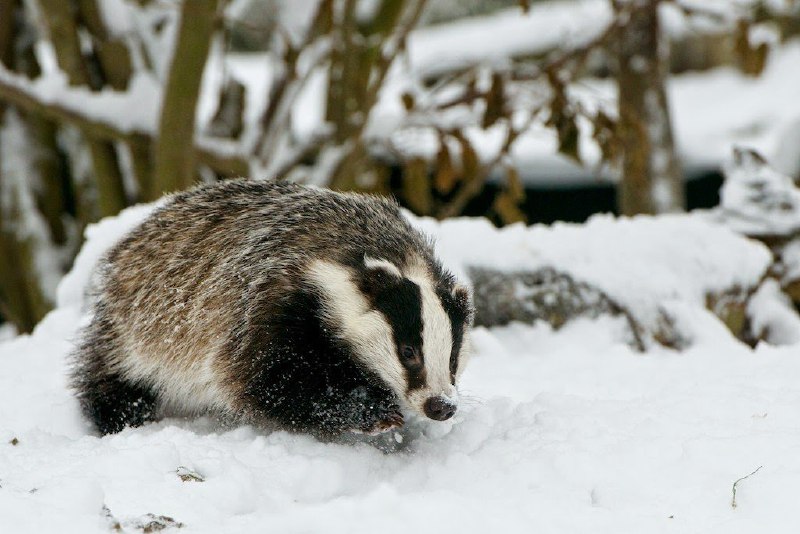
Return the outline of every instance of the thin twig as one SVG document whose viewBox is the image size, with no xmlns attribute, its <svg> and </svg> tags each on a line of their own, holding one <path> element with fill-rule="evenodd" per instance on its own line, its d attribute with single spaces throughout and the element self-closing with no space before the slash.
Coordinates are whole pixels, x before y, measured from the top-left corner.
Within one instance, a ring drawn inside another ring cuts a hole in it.
<svg viewBox="0 0 800 534">
<path fill-rule="evenodd" d="M 732 508 L 737 508 L 736 497 L 737 485 L 742 481 L 748 478 L 758 472 L 763 466 L 759 466 L 759 467 L 747 475 L 740 478 L 733 483 L 732 488 L 732 499 L 731 504 Z"/>
</svg>

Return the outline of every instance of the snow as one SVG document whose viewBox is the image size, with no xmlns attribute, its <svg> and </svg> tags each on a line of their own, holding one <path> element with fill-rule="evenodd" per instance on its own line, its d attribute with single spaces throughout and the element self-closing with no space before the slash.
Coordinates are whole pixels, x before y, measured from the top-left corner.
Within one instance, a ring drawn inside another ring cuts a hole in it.
<svg viewBox="0 0 800 534">
<path fill-rule="evenodd" d="M 681 353 L 650 344 L 645 354 L 628 347 L 628 324 L 621 318 L 577 319 L 556 331 L 544 323 L 475 330 L 472 337 L 474 355 L 460 385 L 460 413 L 446 424 L 410 419 L 402 432 L 375 440 L 361 437 L 326 444 L 307 436 L 221 425 L 210 419 L 172 419 L 100 438 L 90 430 L 67 386 L 68 355 L 86 318 L 82 309 L 96 261 L 158 205 L 138 206 L 87 228 L 87 240 L 73 268 L 56 289 L 56 307 L 30 335 L 17 336 L 7 325 L 0 326 L 0 532 L 108 532 L 118 523 L 124 532 L 142 532 L 151 520 L 171 525 L 169 532 L 487 532 L 631 532 L 786 533 L 798 531 L 799 430 L 800 318 L 775 281 L 761 281 L 773 258 L 766 248 L 717 223 L 722 220 L 739 232 L 731 213 L 789 232 L 799 227 L 797 193 L 786 174 L 799 168 L 800 117 L 797 94 L 800 42 L 791 40 L 773 54 L 762 77 L 750 80 L 730 68 L 674 77 L 668 84 L 677 144 L 685 164 L 712 167 L 727 159 L 732 142 L 754 146 L 778 165 L 779 173 L 754 165 L 735 168 L 721 194 L 728 218 L 705 214 L 626 218 L 595 216 L 584 225 L 512 226 L 499 231 L 483 220 L 413 221 L 436 238 L 443 261 L 465 278 L 471 265 L 509 271 L 552 267 L 599 289 L 650 326 L 665 309 L 692 341 Z M 409 69 L 425 76 L 458 63 L 502 63 L 509 54 L 535 53 L 556 42 L 581 43 L 607 22 L 607 0 L 581 0 L 554 6 L 533 6 L 527 17 L 514 10 L 487 17 L 417 30 L 409 43 Z M 67 87 L 55 69 L 44 67 L 48 75 L 32 84 L 0 69 L 0 80 L 128 131 L 156 132 L 160 91 L 155 81 L 138 74 L 128 95 L 105 91 L 98 95 Z M 226 75 L 242 80 L 248 86 L 242 142 L 228 146 L 232 152 L 253 142 L 274 67 L 263 55 L 216 57 L 206 71 L 197 122 L 204 124 L 213 113 L 217 90 Z M 732 338 L 722 323 L 705 308 L 705 295 L 733 288 L 756 289 L 747 309 L 753 331 L 768 341 L 751 348 Z M 555 155 L 555 134 L 537 125 L 514 147 L 515 162 L 539 172 L 585 181 L 586 173 Z M 293 132 L 303 140 L 321 131 L 324 76 L 315 71 L 291 113 Z M 392 100 L 409 85 L 401 68 L 375 110 L 369 135 L 389 136 L 402 121 L 400 102 Z M 158 13 L 144 13 L 127 20 L 116 10 L 103 11 L 115 35 L 146 26 Z M 614 91 L 607 82 L 588 80 L 574 91 L 588 101 L 614 104 Z M 751 195 L 756 188 L 793 209 L 752 212 Z M 411 151 L 429 143 L 425 130 L 408 128 L 399 132 L 399 144 Z M 786 280 L 797 277 L 800 248 L 795 242 L 782 249 Z M 500 142 L 502 130 L 468 133 L 482 155 Z M 298 29 L 307 23 L 308 9 L 293 10 Z M 591 165 L 597 155 L 582 138 L 581 150 Z M 325 151 L 325 164 L 337 161 L 341 152 Z M 677 18 L 667 30 L 686 31 Z M 164 41 L 168 43 L 175 28 L 168 24 Z"/>
<path fill-rule="evenodd" d="M 511 56 L 543 54 L 557 46 L 574 47 L 589 41 L 603 30 L 611 20 L 611 10 L 609 4 L 603 0 L 580 0 L 567 2 L 534 3 L 526 14 L 520 8 L 501 11 L 493 15 L 458 20 L 447 24 L 435 25 L 413 31 L 408 40 L 409 61 L 418 75 L 429 76 L 482 63 L 505 64 Z"/>
<path fill-rule="evenodd" d="M 743 145 L 758 150 L 782 172 L 794 175 L 800 171 L 800 160 L 787 144 L 798 137 L 797 129 L 800 113 L 796 96 L 800 78 L 796 69 L 792 68 L 800 59 L 800 41 L 794 40 L 771 52 L 764 71 L 759 78 L 749 78 L 731 68 L 721 68 L 704 74 L 696 73 L 674 77 L 669 84 L 669 95 L 674 115 L 676 143 L 684 159 L 697 165 L 716 165 L 729 159 L 731 145 Z"/>
<path fill-rule="evenodd" d="M 476 260 L 502 268 L 515 267 L 514 261 L 556 261 L 598 281 L 608 278 L 609 287 L 626 282 L 631 296 L 663 286 L 654 299 L 669 294 L 685 307 L 698 332 L 693 345 L 681 353 L 656 347 L 641 355 L 624 344 L 624 320 L 605 317 L 573 321 L 556 332 L 544 324 L 474 330 L 474 355 L 460 385 L 462 405 L 454 421 L 443 423 L 410 420 L 399 439 L 373 444 L 360 439 L 326 444 L 307 436 L 265 432 L 249 427 L 225 428 L 208 419 L 172 419 L 100 438 L 90 431 L 66 385 L 67 357 L 82 318 L 81 307 L 92 266 L 103 251 L 141 221 L 154 206 L 143 206 L 89 228 L 88 240 L 72 272 L 58 288 L 58 305 L 31 334 L 0 342 L 0 532 L 108 532 L 117 521 L 125 532 L 140 532 L 160 515 L 184 525 L 174 532 L 453 532 L 627 532 L 790 533 L 800 528 L 796 510 L 800 438 L 796 418 L 800 405 L 798 345 L 776 347 L 761 343 L 754 350 L 733 339 L 716 319 L 691 307 L 704 285 L 750 279 L 763 265 L 761 250 L 725 230 L 692 218 L 593 219 L 584 228 L 573 225 L 510 229 L 493 233 L 482 223 L 467 220 L 447 221 L 437 233 L 445 262 Z M 762 465 L 758 472 L 737 484 L 736 509 L 731 506 L 733 483 Z M 697 246 L 708 247 L 709 261 L 698 263 Z M 659 251 L 672 233 L 674 245 Z M 203 479 L 183 481 L 189 472 Z"/>
<path fill-rule="evenodd" d="M 107 250 L 144 220 L 153 210 L 166 201 L 166 197 L 156 203 L 137 205 L 126 209 L 116 216 L 103 219 L 99 222 L 88 226 L 85 233 L 86 240 L 70 272 L 65 275 L 58 287 L 56 295 L 56 304 L 59 309 L 73 309 L 80 310 L 84 303 L 86 291 L 91 288 L 91 281 L 94 267 Z"/>
<path fill-rule="evenodd" d="M 510 57 L 535 57 L 559 49 L 565 50 L 578 47 L 598 36 L 612 21 L 612 6 L 605 0 L 552 0 L 545 2 L 532 2 L 527 14 L 518 7 L 472 17 L 466 17 L 417 29 L 410 36 L 408 44 L 409 59 L 416 73 L 423 76 L 430 76 L 479 64 L 506 64 Z M 693 34 L 725 31 L 735 26 L 737 20 L 749 17 L 756 0 L 690 0 L 678 4 L 666 3 L 659 6 L 660 22 L 665 33 L 672 39 L 681 38 Z M 785 3 L 782 10 L 779 5 L 770 6 L 778 12 L 790 12 L 791 8 L 785 0 L 776 0 Z M 681 6 L 690 7 L 698 12 L 693 16 L 687 15 Z M 757 35 L 755 42 L 762 42 Z"/>
<path fill-rule="evenodd" d="M 759 150 L 783 172 L 794 176 L 800 173 L 800 160 L 795 153 L 800 134 L 800 108 L 796 97 L 799 80 L 795 66 L 800 60 L 800 43 L 795 39 L 777 46 L 770 52 L 764 72 L 757 78 L 748 77 L 731 67 L 722 67 L 706 72 L 686 73 L 670 77 L 667 84 L 673 134 L 680 161 L 692 174 L 717 169 L 729 158 L 731 144 L 747 145 Z M 412 74 L 425 76 L 474 65 L 504 66 L 510 56 L 533 56 L 557 48 L 564 49 L 582 44 L 601 32 L 610 19 L 610 5 L 604 0 L 568 0 L 535 4 L 526 16 L 517 9 L 418 29 L 409 36 L 409 69 Z M 523 178 L 558 187 L 615 179 L 610 173 L 597 174 L 601 154 L 591 139 L 592 127 L 580 120 L 580 148 L 585 168 L 558 153 L 558 137 L 552 129 L 537 125 L 519 138 L 512 150 L 512 160 L 522 171 Z M 721 13 L 722 22 L 706 17 L 687 17 L 676 6 L 665 4 L 661 12 L 666 33 L 676 38 L 731 25 L 753 5 L 751 0 L 695 1 L 698 8 Z M 616 109 L 616 88 L 607 80 L 584 79 L 570 89 L 572 93 L 591 110 L 600 105 L 607 111 Z M 408 83 L 408 72 L 403 71 L 385 92 L 372 117 L 385 126 L 399 124 L 402 107 L 396 99 Z M 468 137 L 483 158 L 490 159 L 501 132 L 468 127 Z M 415 154 L 436 153 L 430 142 L 422 137 L 415 146 L 397 145 Z M 768 30 L 759 27 L 753 40 L 763 40 L 758 34 Z"/>
<path fill-rule="evenodd" d="M 201 86 L 201 97 L 198 103 L 197 120 L 198 125 L 205 125 L 209 123 L 217 110 L 219 102 L 219 92 L 229 77 L 248 84 L 250 89 L 246 93 L 242 118 L 245 129 L 242 135 L 242 146 L 251 146 L 255 143 L 258 132 L 256 127 L 267 104 L 267 92 L 265 88 L 269 86 L 269 81 L 275 74 L 276 66 L 270 58 L 264 55 L 233 54 L 222 59 L 218 45 L 212 48 L 208 64 L 204 71 Z M 264 89 L 256 91 L 256 87 Z M 214 138 L 215 143 L 220 142 Z"/>
<path fill-rule="evenodd" d="M 0 342 L 7 341 L 12 339 L 19 334 L 13 324 L 8 323 L 4 323 L 0 325 Z"/>
<path fill-rule="evenodd" d="M 781 273 L 783 282 L 789 282 L 800 278 L 800 241 L 794 240 L 782 247 L 780 254 L 781 258 L 781 262 L 784 266 L 784 272 Z"/>
<path fill-rule="evenodd" d="M 104 0 L 97 5 L 105 27 L 111 35 L 119 37 L 124 36 L 133 31 L 133 26 L 132 21 L 136 15 L 136 10 L 124 0 Z"/>
</svg>

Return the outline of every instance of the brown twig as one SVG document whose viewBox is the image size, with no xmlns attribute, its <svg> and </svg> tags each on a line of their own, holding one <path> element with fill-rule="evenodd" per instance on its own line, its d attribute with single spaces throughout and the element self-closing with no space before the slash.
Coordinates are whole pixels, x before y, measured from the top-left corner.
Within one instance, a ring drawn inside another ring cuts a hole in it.
<svg viewBox="0 0 800 534">
<path fill-rule="evenodd" d="M 738 479 L 733 483 L 732 488 L 732 495 L 731 508 L 737 508 L 736 497 L 737 485 L 744 480 L 750 477 L 758 472 L 764 466 L 760 466 L 750 473 Z"/>
</svg>

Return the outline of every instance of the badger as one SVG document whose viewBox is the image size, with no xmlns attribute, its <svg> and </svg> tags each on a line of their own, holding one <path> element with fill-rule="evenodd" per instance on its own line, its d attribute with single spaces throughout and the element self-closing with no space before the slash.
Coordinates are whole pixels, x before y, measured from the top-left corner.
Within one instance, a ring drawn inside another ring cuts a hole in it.
<svg viewBox="0 0 800 534">
<path fill-rule="evenodd" d="M 459 403 L 456 385 L 468 359 L 468 336 L 473 314 L 470 294 L 435 257 L 430 240 L 409 225 L 395 201 L 375 196 L 338 192 L 295 184 L 234 180 L 175 194 L 107 252 L 96 268 L 89 308 L 91 319 L 81 332 L 73 357 L 71 382 L 84 414 L 103 435 L 172 415 L 209 415 L 332 438 L 349 432 L 376 434 L 403 426 L 405 411 L 443 422 L 453 416 Z"/>
</svg>

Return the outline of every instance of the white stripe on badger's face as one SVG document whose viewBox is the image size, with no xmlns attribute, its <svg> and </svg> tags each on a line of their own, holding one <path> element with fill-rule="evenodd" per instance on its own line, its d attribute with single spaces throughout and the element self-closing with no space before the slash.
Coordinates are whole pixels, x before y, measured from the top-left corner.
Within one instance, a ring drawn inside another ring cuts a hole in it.
<svg viewBox="0 0 800 534">
<path fill-rule="evenodd" d="M 457 405 L 457 391 L 451 382 L 450 361 L 453 339 L 451 322 L 434 288 L 434 284 L 426 267 L 422 263 L 411 267 L 406 274 L 407 278 L 418 285 L 420 289 L 422 302 L 423 342 L 423 356 L 426 373 L 426 382 L 425 387 L 411 391 L 407 398 L 408 402 L 418 411 L 424 415 L 423 405 L 428 398 L 440 396 L 448 399 L 452 405 Z"/>
<path fill-rule="evenodd" d="M 406 385 L 405 370 L 398 360 L 391 326 L 381 312 L 371 308 L 370 303 L 356 285 L 348 268 L 339 264 L 322 260 L 316 260 L 310 266 L 309 273 L 311 279 L 324 294 L 326 311 L 333 323 L 342 328 L 342 337 L 354 345 L 354 349 L 364 365 L 376 372 L 383 381 L 402 399 L 405 395 Z"/>
</svg>

